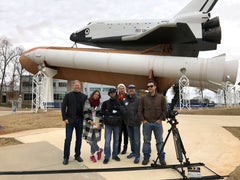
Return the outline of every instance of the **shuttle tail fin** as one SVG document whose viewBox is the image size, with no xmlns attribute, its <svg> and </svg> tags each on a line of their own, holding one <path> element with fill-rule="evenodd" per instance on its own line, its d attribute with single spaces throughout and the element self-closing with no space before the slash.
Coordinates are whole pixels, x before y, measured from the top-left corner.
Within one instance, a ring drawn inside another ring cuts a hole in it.
<svg viewBox="0 0 240 180">
<path fill-rule="evenodd" d="M 197 12 L 207 13 L 211 11 L 217 2 L 219 0 L 192 0 L 189 4 L 182 9 L 176 16 L 177 16 L 188 13 Z"/>
</svg>

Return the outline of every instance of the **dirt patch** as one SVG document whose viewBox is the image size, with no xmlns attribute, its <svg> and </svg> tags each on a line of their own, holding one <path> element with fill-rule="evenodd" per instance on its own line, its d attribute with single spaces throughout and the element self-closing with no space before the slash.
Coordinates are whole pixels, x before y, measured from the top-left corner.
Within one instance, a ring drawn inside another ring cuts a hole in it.
<svg viewBox="0 0 240 180">
<path fill-rule="evenodd" d="M 236 137 L 240 140 L 240 127 L 223 127 L 226 129 L 230 132 Z"/>
<path fill-rule="evenodd" d="M 240 106 L 236 106 L 238 107 L 228 108 L 222 108 L 218 107 L 210 108 L 194 109 L 190 110 L 191 111 L 184 109 L 180 111 L 178 110 L 180 109 L 177 109 L 180 115 L 181 114 L 190 114 L 195 115 L 193 114 L 200 115 L 221 115 L 240 116 Z"/>
<path fill-rule="evenodd" d="M 60 128 L 65 127 L 63 121 L 62 122 L 61 112 L 58 110 L 53 110 L 46 113 L 25 113 L 13 114 L 4 116 L 0 116 L 0 125 L 5 129 L 0 129 L 0 135 L 16 132 L 29 130 L 45 128 Z"/>
<path fill-rule="evenodd" d="M 238 166 L 229 176 L 227 179 L 228 180 L 239 180 L 240 178 L 240 166 Z"/>
<path fill-rule="evenodd" d="M 0 138 L 0 147 L 12 145 L 14 145 L 23 144 L 21 142 L 16 140 L 17 139 L 11 138 Z"/>
</svg>

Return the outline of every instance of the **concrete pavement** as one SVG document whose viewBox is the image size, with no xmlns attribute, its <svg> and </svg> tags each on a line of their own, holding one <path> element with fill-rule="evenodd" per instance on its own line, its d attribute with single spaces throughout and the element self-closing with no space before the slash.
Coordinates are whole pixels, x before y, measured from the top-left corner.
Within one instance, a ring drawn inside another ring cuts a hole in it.
<svg viewBox="0 0 240 180">
<path fill-rule="evenodd" d="M 127 159 L 126 157 L 130 152 L 130 145 L 126 155 L 119 155 L 122 161 L 118 162 L 111 159 L 107 165 L 103 164 L 104 155 L 100 161 L 94 163 L 90 161 L 90 147 L 83 139 L 82 150 L 82 157 L 85 161 L 82 163 L 78 163 L 71 158 L 69 165 L 66 166 L 62 165 L 62 153 L 65 134 L 64 129 L 39 129 L 0 136 L 1 137 L 13 137 L 25 144 L 0 148 L 0 157 L 1 163 L 0 167 L 1 171 L 6 170 L 30 170 L 45 169 L 50 170 L 54 169 L 87 168 L 91 169 L 96 168 L 133 167 L 142 166 L 141 162 L 137 165 L 133 163 L 133 159 Z M 240 116 L 218 116 L 196 115 L 178 115 L 177 118 L 179 122 L 178 128 L 184 144 L 186 151 L 191 163 L 202 162 L 217 173 L 221 175 L 226 175 L 233 171 L 240 163 L 240 156 L 239 152 L 240 148 L 240 141 L 221 126 L 240 126 Z M 29 175 L 21 176 L 21 179 L 36 179 L 40 178 L 51 179 L 71 179 L 76 177 L 90 179 L 103 179 L 112 180 L 133 179 L 144 180 L 150 176 L 152 180 L 181 178 L 176 171 L 169 169 L 159 169 L 157 170 L 121 172 L 115 172 L 72 174 L 40 175 Z M 178 164 L 175 152 L 172 135 L 171 135 L 166 145 L 165 151 L 167 164 Z M 152 139 L 152 152 L 151 161 L 156 159 L 156 150 L 154 136 Z M 20 153 L 10 160 L 5 158 L 6 154 L 11 154 L 9 153 L 15 149 L 15 154 Z M 34 167 L 18 164 L 19 161 L 24 162 L 32 162 L 37 163 Z M 164 132 L 164 138 L 166 137 L 167 131 L 170 127 L 169 123 L 163 122 Z M 0 179 L 16 179 L 20 179 L 15 176 L 0 176 Z M 104 130 L 102 133 L 102 140 L 98 143 L 102 148 L 104 145 Z M 202 175 L 210 175 L 212 174 L 205 169 L 201 168 Z M 71 149 L 71 155 L 74 155 L 74 140 L 73 138 Z M 29 152 L 34 152 L 34 155 L 29 156 L 25 149 L 29 149 Z M 142 156 L 140 160 L 142 162 Z M 30 149 L 35 149 L 34 151 Z"/>
</svg>

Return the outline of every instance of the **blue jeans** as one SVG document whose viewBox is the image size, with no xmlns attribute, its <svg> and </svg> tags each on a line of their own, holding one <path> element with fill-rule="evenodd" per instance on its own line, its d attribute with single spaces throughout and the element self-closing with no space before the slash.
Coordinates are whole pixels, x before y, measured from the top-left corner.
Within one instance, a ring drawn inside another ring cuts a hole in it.
<svg viewBox="0 0 240 180">
<path fill-rule="evenodd" d="M 93 154 L 97 151 L 99 150 L 99 146 L 98 146 L 95 134 L 95 130 L 93 130 L 92 136 L 90 144 L 91 148 L 91 153 Z"/>
<path fill-rule="evenodd" d="M 131 150 L 133 154 L 135 154 L 136 157 L 140 157 L 140 125 L 138 126 L 130 126 L 126 127 L 128 128 L 128 134 L 130 138 Z"/>
<path fill-rule="evenodd" d="M 155 136 L 156 142 L 156 146 L 159 158 L 161 159 L 165 159 L 165 153 L 163 152 L 160 154 L 159 155 L 162 146 L 163 144 L 163 136 L 162 138 L 163 133 L 163 129 L 162 124 L 154 123 L 147 123 L 143 124 L 143 132 L 144 140 L 143 147 L 142 151 L 144 155 L 144 159 L 148 159 L 150 158 L 151 150 L 151 135 L 153 130 Z"/>
<path fill-rule="evenodd" d="M 112 133 L 113 133 L 113 148 L 112 157 L 116 157 L 118 152 L 119 135 L 120 127 L 121 126 L 115 126 L 105 125 L 105 144 L 104 149 L 105 159 L 110 159 L 111 153 L 111 149 L 110 145 Z"/>
<path fill-rule="evenodd" d="M 76 137 L 75 149 L 75 153 L 74 157 L 79 157 L 81 153 L 81 149 L 82 139 L 83 123 L 83 119 L 82 118 L 78 118 L 74 120 L 74 123 L 72 123 L 66 124 L 66 137 L 64 147 L 64 159 L 69 159 L 70 151 L 70 147 L 72 138 L 72 134 L 75 127 Z"/>
</svg>

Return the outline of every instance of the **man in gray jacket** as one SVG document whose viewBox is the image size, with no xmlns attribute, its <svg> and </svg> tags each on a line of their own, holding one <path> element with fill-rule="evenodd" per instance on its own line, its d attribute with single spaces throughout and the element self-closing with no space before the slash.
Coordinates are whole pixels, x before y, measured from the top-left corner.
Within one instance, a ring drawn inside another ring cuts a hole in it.
<svg viewBox="0 0 240 180">
<path fill-rule="evenodd" d="M 124 106 L 126 110 L 124 120 L 124 122 L 127 126 L 128 132 L 129 138 L 130 136 L 131 151 L 132 151 L 127 157 L 127 158 L 131 159 L 129 158 L 135 157 L 134 163 L 139 163 L 140 155 L 140 129 L 141 121 L 139 121 L 138 116 L 138 109 L 140 98 L 136 96 L 135 91 L 135 85 L 132 84 L 128 86 L 128 94 L 123 101 Z"/>
</svg>

